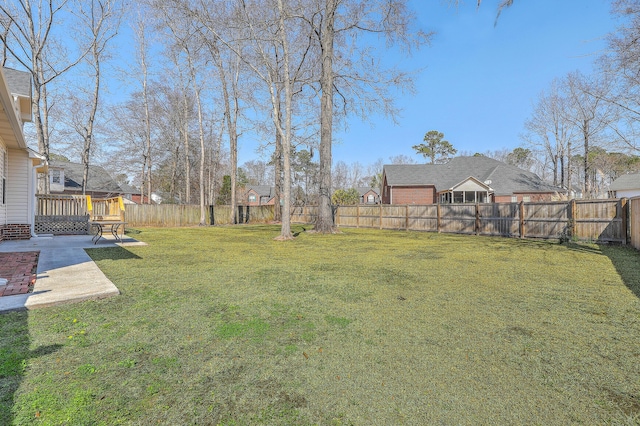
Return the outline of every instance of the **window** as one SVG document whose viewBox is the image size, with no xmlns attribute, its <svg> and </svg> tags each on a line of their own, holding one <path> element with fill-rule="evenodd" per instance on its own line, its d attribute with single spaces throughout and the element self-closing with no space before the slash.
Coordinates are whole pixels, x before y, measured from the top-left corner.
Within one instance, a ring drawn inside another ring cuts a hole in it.
<svg viewBox="0 0 640 426">
<path fill-rule="evenodd" d="M 511 202 L 515 203 L 519 201 L 518 200 L 517 195 L 516 197 L 515 195 L 511 197 Z"/>
<path fill-rule="evenodd" d="M 59 170 L 51 170 L 51 183 L 54 184 L 60 184 L 61 182 L 61 171 Z"/>
<path fill-rule="evenodd" d="M 523 201 L 525 202 L 529 202 L 531 201 L 530 196 L 523 196 Z"/>
<path fill-rule="evenodd" d="M 476 193 L 473 191 L 466 191 L 465 194 L 465 203 L 475 203 Z"/>
<path fill-rule="evenodd" d="M 451 192 L 445 192 L 440 194 L 439 201 L 441 204 L 456 203 L 485 203 L 490 202 L 489 192 L 484 191 L 455 191 Z"/>
<path fill-rule="evenodd" d="M 367 203 L 373 203 L 375 202 L 375 198 L 373 194 L 369 194 L 367 198 Z"/>
<path fill-rule="evenodd" d="M 256 195 L 254 194 L 250 194 L 248 197 L 248 201 L 251 202 L 256 202 Z"/>
</svg>

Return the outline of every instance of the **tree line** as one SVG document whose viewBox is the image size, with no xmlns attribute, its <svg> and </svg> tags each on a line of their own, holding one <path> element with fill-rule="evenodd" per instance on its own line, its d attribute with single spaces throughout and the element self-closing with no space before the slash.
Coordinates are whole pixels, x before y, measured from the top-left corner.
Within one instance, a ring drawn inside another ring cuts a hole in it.
<svg viewBox="0 0 640 426">
<path fill-rule="evenodd" d="M 368 117 L 372 112 L 397 113 L 394 97 L 396 89 L 412 89 L 412 74 L 407 70 L 386 67 L 382 59 L 389 48 L 409 53 L 427 44 L 432 36 L 418 27 L 409 0 L 231 0 L 208 2 L 201 0 L 148 0 L 132 3 L 120 0 L 0 0 L 0 35 L 3 65 L 28 71 L 32 76 L 34 123 L 27 130 L 46 159 L 53 153 L 79 158 L 85 167 L 84 188 L 89 164 L 106 164 L 124 182 L 140 187 L 143 201 L 160 192 L 168 202 L 201 204 L 201 223 L 205 222 L 206 206 L 218 202 L 226 175 L 232 188 L 251 182 L 271 185 L 284 203 L 275 216 L 282 221 L 281 238 L 291 238 L 288 208 L 292 203 L 316 203 L 321 207 L 316 230 L 332 233 L 331 199 L 332 189 L 380 185 L 382 163 L 416 163 L 402 155 L 372 164 L 332 162 L 333 126 L 349 116 Z M 599 73 L 589 77 L 576 72 L 555 82 L 542 95 L 525 129 L 523 147 L 505 154 L 520 165 L 535 169 L 558 186 L 583 185 L 586 194 L 596 194 L 605 167 L 619 174 L 634 166 L 638 151 L 638 56 L 637 47 L 640 0 L 615 0 L 613 12 L 622 18 L 617 32 L 609 37 L 609 53 L 599 60 Z M 261 159 L 238 165 L 238 143 L 248 135 L 261 141 Z M 436 134 L 424 140 L 420 152 L 434 162 L 437 154 L 428 147 L 441 135 Z M 238 202 L 236 190 L 223 194 L 232 206 Z M 500 1 L 497 15 L 514 2 Z"/>
<path fill-rule="evenodd" d="M 351 114 L 366 116 L 373 111 L 395 114 L 393 94 L 397 88 L 410 88 L 413 82 L 407 71 L 384 66 L 380 59 L 388 47 L 408 52 L 425 44 L 430 36 L 418 29 L 407 0 L 231 0 L 216 2 L 197 0 L 148 0 L 132 3 L 121 0 L 5 0 L 0 3 L 0 36 L 3 43 L 3 64 L 27 70 L 32 75 L 34 124 L 32 130 L 40 152 L 48 159 L 52 152 L 77 155 L 85 166 L 111 158 L 113 171 L 117 165 L 121 176 L 130 176 L 146 201 L 157 190 L 174 202 L 201 203 L 201 222 L 205 222 L 205 206 L 214 203 L 226 174 L 235 188 L 238 182 L 238 139 L 249 133 L 263 141 L 262 148 L 274 168 L 273 184 L 283 209 L 276 213 L 282 221 L 281 239 L 291 239 L 288 209 L 292 199 L 292 160 L 304 152 L 317 154 L 317 169 L 314 176 L 320 210 L 316 231 L 333 232 L 331 205 L 333 125 Z M 118 75 L 123 83 L 123 99 L 113 105 L 104 102 L 106 90 L 112 98 L 120 88 L 113 82 Z M 125 49 L 129 57 L 126 66 L 113 59 Z M 126 46 L 116 46 L 119 32 L 130 41 Z M 230 204 L 237 204 L 235 191 L 231 191 Z"/>
</svg>

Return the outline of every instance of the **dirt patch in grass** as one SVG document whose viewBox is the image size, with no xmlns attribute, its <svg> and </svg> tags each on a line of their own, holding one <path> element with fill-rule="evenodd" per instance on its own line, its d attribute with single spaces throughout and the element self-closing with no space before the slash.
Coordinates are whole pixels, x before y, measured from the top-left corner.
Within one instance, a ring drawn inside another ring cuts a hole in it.
<svg viewBox="0 0 640 426">
<path fill-rule="evenodd" d="M 640 302 L 629 283 L 636 276 L 627 269 L 640 262 L 640 254 L 617 247 L 579 246 L 466 236 L 347 229 L 331 236 L 302 232 L 294 241 L 273 241 L 280 229 L 274 226 L 246 226 L 234 228 L 142 229 L 137 236 L 149 246 L 88 251 L 123 294 L 117 298 L 34 311 L 27 317 L 0 316 L 3 342 L 13 321 L 22 322 L 30 348 L 56 346 L 56 351 L 24 359 L 24 367 L 0 380 L 14 380 L 5 418 L 17 424 L 29 424 L 37 417 L 42 423 L 103 424 L 328 424 L 631 424 L 639 420 L 640 358 Z M 4 347 L 24 353 L 18 340 Z"/>
</svg>

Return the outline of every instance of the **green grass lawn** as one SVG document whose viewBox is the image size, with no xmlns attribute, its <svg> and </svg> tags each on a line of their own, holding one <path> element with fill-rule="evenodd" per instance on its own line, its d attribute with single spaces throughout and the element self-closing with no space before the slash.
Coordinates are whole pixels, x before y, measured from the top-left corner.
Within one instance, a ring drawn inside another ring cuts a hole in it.
<svg viewBox="0 0 640 426">
<path fill-rule="evenodd" d="M 0 315 L 0 424 L 111 425 L 117 424 L 218 425 L 298 425 L 557 424 L 637 424 L 640 420 L 640 253 L 628 248 L 423 233 L 346 229 L 340 234 L 326 236 L 302 232 L 293 242 L 275 242 L 280 229 L 266 225 L 230 228 L 144 229 L 132 236 L 149 245 L 88 250 L 90 254 L 123 294 L 112 299 Z"/>
</svg>

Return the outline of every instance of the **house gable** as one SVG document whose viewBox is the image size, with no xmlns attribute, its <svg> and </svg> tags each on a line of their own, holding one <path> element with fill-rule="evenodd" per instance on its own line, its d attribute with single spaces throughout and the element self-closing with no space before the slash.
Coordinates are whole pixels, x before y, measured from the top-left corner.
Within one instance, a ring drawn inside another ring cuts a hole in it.
<svg viewBox="0 0 640 426">
<path fill-rule="evenodd" d="M 248 206 L 271 205 L 275 203 L 275 188 L 270 186 L 262 185 L 255 185 L 248 188 L 245 194 L 244 199 Z"/>
<path fill-rule="evenodd" d="M 486 191 L 493 192 L 492 188 L 486 184 L 481 182 L 477 179 L 471 176 L 466 179 L 452 187 L 451 190 L 456 191 Z"/>
</svg>

